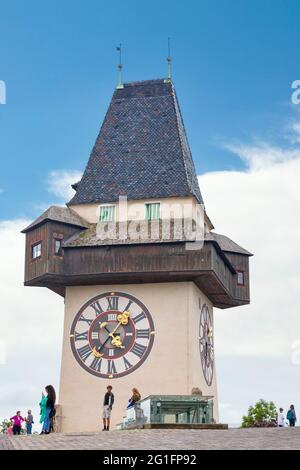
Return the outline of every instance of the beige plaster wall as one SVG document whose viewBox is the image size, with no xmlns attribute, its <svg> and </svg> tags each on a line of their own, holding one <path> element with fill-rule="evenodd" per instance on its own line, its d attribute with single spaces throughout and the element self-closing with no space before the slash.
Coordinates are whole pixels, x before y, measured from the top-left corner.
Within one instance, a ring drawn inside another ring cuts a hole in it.
<svg viewBox="0 0 300 470">
<path fill-rule="evenodd" d="M 161 206 L 161 219 L 178 218 L 196 218 L 196 210 L 200 210 L 203 215 L 203 208 L 199 205 L 194 197 L 189 197 L 181 198 L 176 197 L 172 198 L 168 198 L 148 200 L 131 200 L 126 202 L 107 204 L 102 205 L 116 205 L 116 220 L 145 220 L 145 204 L 147 203 L 160 202 Z M 75 205 L 69 206 L 90 223 L 97 223 L 99 219 L 100 204 L 83 204 L 79 205 Z"/>
<path fill-rule="evenodd" d="M 219 414 L 217 390 L 216 365 L 214 364 L 213 380 L 211 386 L 208 386 L 204 378 L 203 379 L 201 359 L 199 349 L 199 323 L 201 311 L 204 304 L 207 305 L 214 321 L 214 315 L 212 303 L 209 300 L 197 287 L 194 283 L 189 283 L 189 298 L 190 302 L 189 311 L 189 331 L 188 335 L 190 339 L 189 358 L 189 372 L 190 388 L 199 386 L 203 393 L 203 395 L 214 395 L 214 418 L 218 423 L 219 419 Z M 199 382 L 199 372 L 202 386 L 197 385 Z"/>
<path fill-rule="evenodd" d="M 211 304 L 201 291 L 191 282 L 176 283 L 148 284 L 136 285 L 87 286 L 68 287 L 66 292 L 64 334 L 59 402 L 62 407 L 62 432 L 91 431 L 98 431 L 102 425 L 102 401 L 107 385 L 111 382 L 115 396 L 115 403 L 112 415 L 112 427 L 122 420 L 132 387 L 138 387 L 143 397 L 152 394 L 190 394 L 192 387 L 198 387 L 210 395 L 216 395 L 216 382 L 207 390 L 202 372 L 198 342 L 199 320 L 200 316 L 199 305 L 199 297 L 202 305 L 204 301 L 212 308 Z M 126 376 L 117 379 L 109 380 L 96 377 L 85 371 L 77 362 L 73 356 L 70 345 L 69 336 L 71 324 L 80 307 L 87 301 L 98 294 L 113 291 L 120 291 L 133 295 L 143 302 L 149 310 L 153 319 L 156 333 L 152 351 L 146 360 L 137 370 Z"/>
</svg>

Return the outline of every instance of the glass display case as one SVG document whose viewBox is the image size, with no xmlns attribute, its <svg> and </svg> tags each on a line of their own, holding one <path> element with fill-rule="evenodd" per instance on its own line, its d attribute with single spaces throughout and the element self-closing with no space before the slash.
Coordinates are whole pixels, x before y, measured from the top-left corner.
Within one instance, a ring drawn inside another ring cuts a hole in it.
<svg viewBox="0 0 300 470">
<path fill-rule="evenodd" d="M 201 424 L 209 424 L 213 423 L 213 397 L 209 396 L 195 395 L 151 395 L 139 401 L 134 407 L 127 410 L 127 414 L 119 428 L 120 429 L 125 429 L 129 427 L 140 426 L 147 424 L 164 424 L 168 425 L 173 424 L 182 424 L 186 425 Z"/>
</svg>

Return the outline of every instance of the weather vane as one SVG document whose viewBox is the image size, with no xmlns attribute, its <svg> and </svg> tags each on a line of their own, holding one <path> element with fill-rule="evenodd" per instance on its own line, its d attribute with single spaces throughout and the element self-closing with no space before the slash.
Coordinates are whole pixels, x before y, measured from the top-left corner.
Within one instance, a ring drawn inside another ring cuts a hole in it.
<svg viewBox="0 0 300 470">
<path fill-rule="evenodd" d="M 168 37 L 168 54 L 167 58 L 168 68 L 168 76 L 167 81 L 170 82 L 171 80 L 171 63 L 172 61 L 170 49 L 170 37 Z"/>
<path fill-rule="evenodd" d="M 122 60 L 122 46 L 121 44 L 116 48 L 119 53 L 119 57 L 118 72 L 118 83 L 116 88 L 119 89 L 123 89 L 124 87 L 123 83 L 122 82 L 122 67 L 123 69 Z"/>
</svg>

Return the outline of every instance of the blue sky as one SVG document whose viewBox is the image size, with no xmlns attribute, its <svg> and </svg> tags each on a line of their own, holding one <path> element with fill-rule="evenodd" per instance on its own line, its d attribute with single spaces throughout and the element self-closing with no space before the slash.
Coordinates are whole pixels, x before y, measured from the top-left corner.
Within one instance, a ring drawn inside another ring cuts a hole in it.
<svg viewBox="0 0 300 470">
<path fill-rule="evenodd" d="M 298 45 L 300 41 L 300 2 L 291 0 L 213 0 L 177 2 L 168 0 L 145 2 L 133 0 L 108 2 L 97 0 L 71 1 L 1 0 L 0 15 L 0 79 L 5 81 L 7 88 L 7 104 L 0 107 L 0 155 L 1 161 L 0 184 L 0 220 L 21 217 L 35 217 L 39 211 L 39 205 L 55 202 L 55 198 L 47 191 L 47 181 L 50 171 L 63 169 L 83 171 L 111 97 L 117 78 L 116 66 L 117 62 L 116 45 L 121 41 L 124 48 L 124 81 L 165 77 L 167 36 L 171 36 L 173 63 L 173 80 L 177 90 L 198 174 L 210 171 L 243 168 L 243 163 L 237 156 L 222 148 L 222 143 L 270 136 L 276 140 L 276 129 L 291 117 L 290 94 L 290 83 L 299 77 Z"/>
</svg>

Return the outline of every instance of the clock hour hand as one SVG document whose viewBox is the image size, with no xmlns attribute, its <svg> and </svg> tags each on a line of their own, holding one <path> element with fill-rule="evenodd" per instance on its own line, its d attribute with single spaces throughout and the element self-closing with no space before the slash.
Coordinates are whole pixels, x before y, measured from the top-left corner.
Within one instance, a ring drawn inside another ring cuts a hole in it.
<svg viewBox="0 0 300 470">
<path fill-rule="evenodd" d="M 121 340 L 119 336 L 113 334 L 115 333 L 115 332 L 122 322 L 120 321 L 113 331 L 111 333 L 109 330 L 106 325 L 107 325 L 107 322 L 100 323 L 100 329 L 103 328 L 109 333 L 109 337 L 107 339 L 103 344 L 101 347 L 101 349 L 110 338 L 111 338 L 111 344 L 116 347 L 124 349 L 124 347 Z M 124 322 L 123 318 L 122 319 Z"/>
<path fill-rule="evenodd" d="M 111 333 L 110 331 L 108 335 L 112 338 L 111 340 L 111 344 L 116 347 L 123 349 L 124 349 L 124 347 L 121 340 L 119 336 L 115 335 L 115 333 L 121 324 L 122 325 L 124 326 L 128 324 L 128 320 L 130 315 L 130 311 L 123 311 L 125 312 L 119 314 L 117 317 L 118 323 Z M 106 328 L 107 322 L 102 322 L 104 323 L 100 324 L 100 328 L 105 328 L 107 332 L 109 330 Z"/>
<path fill-rule="evenodd" d="M 121 324 L 125 326 L 126 324 L 127 326 L 129 315 L 130 317 L 130 312 L 124 311 L 124 312 L 118 315 L 117 317 L 118 323 L 116 327 L 114 329 L 110 334 L 111 337 L 114 337 L 114 334 L 117 330 Z"/>
<path fill-rule="evenodd" d="M 112 345 L 113 345 L 119 348 L 124 349 L 120 336 L 118 336 L 114 335 L 114 334 L 121 324 L 122 325 L 124 326 L 128 324 L 128 320 L 130 316 L 130 312 L 128 311 L 123 311 L 125 312 L 121 313 L 117 316 L 118 324 L 111 334 L 110 335 L 112 338 Z"/>
<path fill-rule="evenodd" d="M 116 336 L 113 335 L 112 337 L 111 344 L 116 347 L 119 348 L 124 349 L 124 346 L 123 346 L 121 338 L 118 335 Z"/>
</svg>

